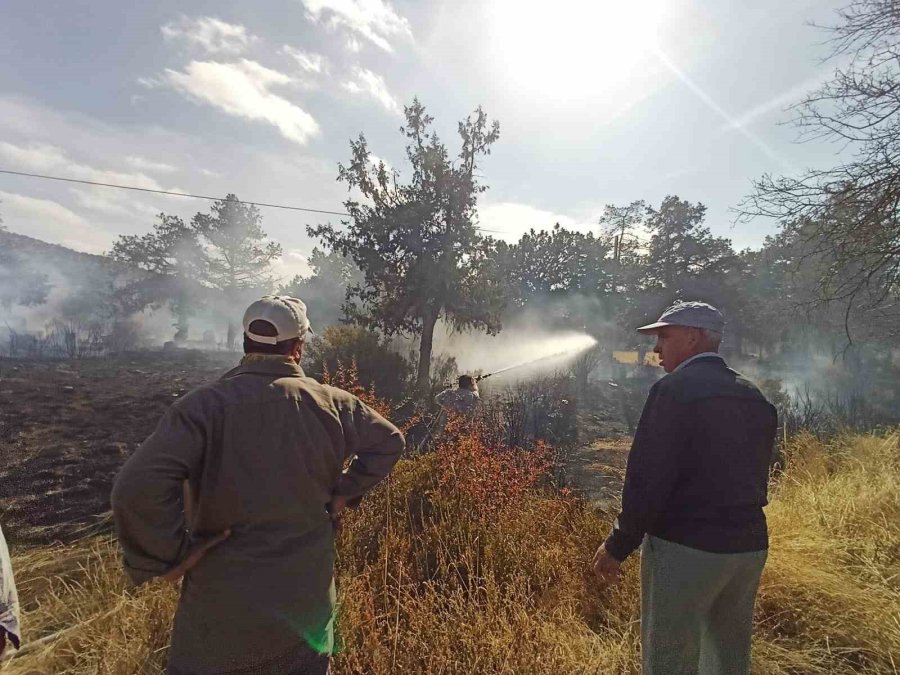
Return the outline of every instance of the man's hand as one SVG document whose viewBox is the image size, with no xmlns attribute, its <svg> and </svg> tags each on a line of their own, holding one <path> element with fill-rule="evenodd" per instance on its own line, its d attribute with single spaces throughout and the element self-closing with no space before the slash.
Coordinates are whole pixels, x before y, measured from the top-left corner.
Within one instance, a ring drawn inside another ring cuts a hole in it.
<svg viewBox="0 0 900 675">
<path fill-rule="evenodd" d="M 227 529 L 222 532 L 201 542 L 195 543 L 185 559 L 177 566 L 162 576 L 162 579 L 174 583 L 182 577 L 197 564 L 202 559 L 209 549 L 219 544 L 230 536 L 231 530 Z"/>
<path fill-rule="evenodd" d="M 339 532 L 341 528 L 343 511 L 347 508 L 348 504 L 347 498 L 342 496 L 333 496 L 326 508 L 334 525 L 335 531 Z"/>
<path fill-rule="evenodd" d="M 592 564 L 594 573 L 604 585 L 611 585 L 617 582 L 620 575 L 620 571 L 621 563 L 617 560 L 606 550 L 604 545 L 601 545 L 594 556 Z"/>
</svg>

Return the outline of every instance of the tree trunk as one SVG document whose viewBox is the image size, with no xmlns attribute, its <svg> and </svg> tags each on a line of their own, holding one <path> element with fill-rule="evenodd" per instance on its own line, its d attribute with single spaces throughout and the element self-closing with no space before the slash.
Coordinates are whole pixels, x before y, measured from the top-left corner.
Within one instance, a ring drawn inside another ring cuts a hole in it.
<svg viewBox="0 0 900 675">
<path fill-rule="evenodd" d="M 176 342 L 182 342 L 187 340 L 189 336 L 189 321 L 187 315 L 182 311 L 176 311 L 176 320 L 174 326 L 176 330 L 173 340 Z"/>
<path fill-rule="evenodd" d="M 430 369 L 434 331 L 438 315 L 437 311 L 427 310 L 423 320 L 423 329 L 420 341 L 418 370 L 417 371 L 417 388 L 420 393 L 427 392 L 430 387 Z"/>
<path fill-rule="evenodd" d="M 225 290 L 225 296 L 228 302 L 229 314 L 227 322 L 227 332 L 226 343 L 228 351 L 234 351 L 237 334 L 237 328 L 232 315 L 233 309 L 239 304 L 237 301 L 238 289 L 232 272 L 229 284 Z"/>
</svg>

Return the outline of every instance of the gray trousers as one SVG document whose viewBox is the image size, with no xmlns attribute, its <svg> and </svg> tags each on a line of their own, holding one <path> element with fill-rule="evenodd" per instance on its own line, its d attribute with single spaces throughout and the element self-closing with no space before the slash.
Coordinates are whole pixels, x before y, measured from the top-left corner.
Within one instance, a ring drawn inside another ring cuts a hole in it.
<svg viewBox="0 0 900 675">
<path fill-rule="evenodd" d="M 259 662 L 253 665 L 235 669 L 219 670 L 214 672 L 218 675 L 330 675 L 330 656 L 326 654 L 319 654 L 303 643 L 293 649 L 264 662 Z M 199 675 L 198 671 L 181 668 L 169 663 L 165 675 Z M 203 675 L 213 672 L 204 670 Z"/>
<path fill-rule="evenodd" d="M 709 553 L 647 535 L 644 540 L 641 553 L 641 626 L 643 675 L 747 675 L 750 671 L 750 654 L 753 608 L 762 570 L 767 557 L 767 551 L 731 554 Z"/>
</svg>

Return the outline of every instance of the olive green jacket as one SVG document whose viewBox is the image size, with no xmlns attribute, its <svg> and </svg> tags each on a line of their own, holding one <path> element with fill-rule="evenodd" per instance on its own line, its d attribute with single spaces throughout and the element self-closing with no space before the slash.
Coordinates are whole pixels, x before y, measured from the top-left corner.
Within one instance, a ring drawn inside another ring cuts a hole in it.
<svg viewBox="0 0 900 675">
<path fill-rule="evenodd" d="M 154 432 L 125 463 L 113 487 L 112 506 L 126 571 L 136 584 L 166 573 L 184 559 L 191 543 L 230 528 L 232 536 L 213 548 L 184 578 L 169 654 L 169 665 L 195 674 L 234 670 L 265 661 L 296 647 L 301 639 L 323 654 L 333 649 L 334 559 L 333 525 L 325 508 L 334 494 L 358 499 L 387 475 L 405 447 L 400 430 L 350 393 L 309 379 L 294 362 L 270 358 L 247 360 L 218 381 L 190 392 L 169 409 Z M 192 523 L 186 523 L 182 494 L 185 480 L 190 484 Z"/>
</svg>

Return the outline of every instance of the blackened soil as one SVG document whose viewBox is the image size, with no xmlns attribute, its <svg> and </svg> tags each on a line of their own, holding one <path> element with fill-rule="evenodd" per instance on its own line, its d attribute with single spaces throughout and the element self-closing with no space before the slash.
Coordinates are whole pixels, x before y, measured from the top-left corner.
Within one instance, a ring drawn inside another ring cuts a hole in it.
<svg viewBox="0 0 900 675">
<path fill-rule="evenodd" d="M 113 478 L 127 456 L 152 432 L 168 405 L 188 391 L 217 377 L 236 363 L 240 355 L 224 353 L 206 354 L 198 352 L 141 352 L 112 359 L 48 362 L 0 359 L 0 522 L 11 545 L 41 544 L 56 541 L 67 542 L 90 531 L 109 528 L 109 497 Z"/>
</svg>

